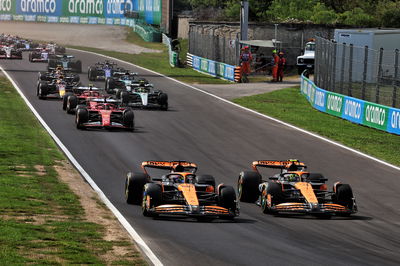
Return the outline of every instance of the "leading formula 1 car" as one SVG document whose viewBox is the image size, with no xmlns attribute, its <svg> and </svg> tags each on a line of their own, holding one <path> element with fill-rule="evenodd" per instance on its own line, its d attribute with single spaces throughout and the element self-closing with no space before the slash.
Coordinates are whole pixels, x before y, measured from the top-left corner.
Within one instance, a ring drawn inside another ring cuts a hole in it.
<svg viewBox="0 0 400 266">
<path fill-rule="evenodd" d="M 327 180 L 322 174 L 307 172 L 305 164 L 297 160 L 278 161 L 270 160 L 254 161 L 252 164 L 253 171 L 244 171 L 240 173 L 238 180 L 238 188 L 239 200 L 245 202 L 255 202 L 261 207 L 263 212 L 271 214 L 282 213 L 302 213 L 329 218 L 334 214 L 340 216 L 348 216 L 357 212 L 357 206 L 350 185 L 337 182 L 333 185 L 333 190 L 329 191 L 325 183 Z M 280 169 L 280 173 L 270 177 L 268 181 L 263 181 L 257 167 L 262 167 Z"/>
<path fill-rule="evenodd" d="M 123 107 L 120 106 L 120 102 L 112 99 L 102 98 L 104 99 L 92 99 L 88 101 L 86 105 L 78 105 L 76 108 L 76 126 L 78 129 L 97 128 L 101 128 L 110 129 L 114 128 L 125 129 L 132 131 L 134 131 L 135 122 L 134 119 L 134 113 L 132 109 Z"/>
<path fill-rule="evenodd" d="M 146 161 L 141 164 L 144 173 L 138 173 L 134 174 L 130 172 L 127 175 L 125 185 L 125 193 L 127 204 L 142 204 L 142 212 L 144 216 L 173 215 L 195 217 L 199 219 L 206 218 L 215 218 L 232 219 L 239 214 L 234 188 L 223 184 L 216 186 L 214 177 L 209 175 L 196 175 L 197 165 L 194 163 L 183 161 Z M 146 168 L 154 168 L 168 170 L 168 173 L 157 178 L 151 177 L 148 173 Z"/>
</svg>

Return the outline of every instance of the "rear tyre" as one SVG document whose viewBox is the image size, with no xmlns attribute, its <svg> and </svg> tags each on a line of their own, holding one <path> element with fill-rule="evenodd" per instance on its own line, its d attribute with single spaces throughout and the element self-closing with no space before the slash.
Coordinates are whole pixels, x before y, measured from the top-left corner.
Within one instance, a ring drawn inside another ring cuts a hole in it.
<svg viewBox="0 0 400 266">
<path fill-rule="evenodd" d="M 95 68 L 91 67 L 89 67 L 88 72 L 88 77 L 89 81 L 95 81 L 97 76 L 97 70 Z"/>
<path fill-rule="evenodd" d="M 73 114 L 75 112 L 75 108 L 76 108 L 78 103 L 78 99 L 76 95 L 69 95 L 67 99 L 67 103 L 66 110 L 68 114 Z"/>
<path fill-rule="evenodd" d="M 82 73 L 82 62 L 79 60 L 78 59 L 75 63 L 75 67 L 73 68 L 75 68 L 75 72 L 80 73 Z"/>
<path fill-rule="evenodd" d="M 126 91 L 122 91 L 121 93 L 120 91 L 120 96 L 122 104 L 127 105 L 129 102 L 129 93 Z"/>
<path fill-rule="evenodd" d="M 134 174 L 130 172 L 127 175 L 125 183 L 125 195 L 126 201 L 129 205 L 130 204 L 140 205 L 142 201 L 144 188 L 145 184 L 149 181 L 149 179 L 147 175 L 143 173 L 138 173 Z"/>
<path fill-rule="evenodd" d="M 238 197 L 240 201 L 253 203 L 258 199 L 260 194 L 259 189 L 259 185 L 261 182 L 261 176 L 259 173 L 252 171 L 244 171 L 240 173 L 238 180 Z"/>
<path fill-rule="evenodd" d="M 74 94 L 70 93 L 66 93 L 63 97 L 63 103 L 62 108 L 63 110 L 67 110 L 67 105 L 68 97 Z"/>
<path fill-rule="evenodd" d="M 134 117 L 134 113 L 132 109 L 131 108 L 127 108 L 123 113 L 123 125 L 129 129 L 129 130 L 134 131 L 135 124 Z"/>
<path fill-rule="evenodd" d="M 48 87 L 46 83 L 40 82 L 39 83 L 37 89 L 37 95 L 39 99 L 46 99 L 47 91 L 48 91 Z"/>
<path fill-rule="evenodd" d="M 157 216 L 158 215 L 149 212 L 150 209 L 157 206 L 161 205 L 162 201 L 162 190 L 160 185 L 153 183 L 147 183 L 145 187 L 143 195 L 142 206 L 142 212 L 144 216 L 151 217 Z"/>
</svg>

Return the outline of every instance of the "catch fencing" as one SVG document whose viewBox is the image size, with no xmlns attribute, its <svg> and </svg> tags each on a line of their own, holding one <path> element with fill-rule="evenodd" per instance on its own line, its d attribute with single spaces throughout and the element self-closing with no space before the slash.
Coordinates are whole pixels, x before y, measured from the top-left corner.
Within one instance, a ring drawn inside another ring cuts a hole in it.
<svg viewBox="0 0 400 266">
<path fill-rule="evenodd" d="M 374 103 L 397 108 L 400 108 L 400 93 L 399 88 L 400 84 L 399 61 L 399 50 L 386 50 L 382 49 L 378 50 L 371 49 L 367 47 L 360 47 L 337 43 L 333 41 L 318 37 L 316 40 L 315 71 L 314 81 L 317 86 L 326 90 Z"/>
</svg>

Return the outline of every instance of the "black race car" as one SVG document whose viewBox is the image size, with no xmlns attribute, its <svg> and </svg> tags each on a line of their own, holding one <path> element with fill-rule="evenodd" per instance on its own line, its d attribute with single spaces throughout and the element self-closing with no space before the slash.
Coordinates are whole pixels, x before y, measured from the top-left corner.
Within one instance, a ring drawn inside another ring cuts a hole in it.
<svg viewBox="0 0 400 266">
<path fill-rule="evenodd" d="M 64 70 L 73 72 L 78 73 L 82 73 L 82 64 L 81 60 L 73 60 L 74 56 L 70 55 L 56 55 L 55 58 L 50 58 L 48 62 L 48 71 L 54 70 L 55 69 L 59 66 L 61 66 Z"/>
<path fill-rule="evenodd" d="M 39 78 L 37 85 L 37 95 L 39 99 L 54 98 L 62 99 L 66 92 L 71 91 L 73 87 L 75 87 L 79 86 L 80 82 L 75 80 L 75 76 L 69 76 L 63 77 L 65 76 L 61 75 L 56 78 L 52 78 L 47 80 L 44 80 Z"/>
<path fill-rule="evenodd" d="M 91 81 L 102 80 L 106 80 L 114 75 L 115 72 L 124 72 L 125 70 L 117 66 L 117 64 L 113 62 L 107 60 L 104 62 L 99 62 L 94 65 L 95 66 L 90 66 L 88 69 L 88 79 Z"/>
</svg>

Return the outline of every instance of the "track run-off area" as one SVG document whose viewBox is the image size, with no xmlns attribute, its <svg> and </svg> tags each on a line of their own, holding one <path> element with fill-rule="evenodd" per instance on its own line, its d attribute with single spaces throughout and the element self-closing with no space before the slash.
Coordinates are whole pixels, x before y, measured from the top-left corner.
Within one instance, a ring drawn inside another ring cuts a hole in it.
<svg viewBox="0 0 400 266">
<path fill-rule="evenodd" d="M 74 116 L 66 115 L 59 100 L 39 100 L 36 95 L 36 84 L 39 71 L 45 71 L 47 64 L 27 62 L 28 54 L 24 53 L 24 60 L 0 61 L 0 64 L 22 91 L 34 108 L 110 201 L 125 218 L 164 265 L 368 265 L 400 265 L 400 206 L 399 193 L 400 189 L 399 170 L 300 131 L 246 110 L 228 102 L 181 83 L 135 66 L 118 62 L 121 66 L 138 73 L 159 88 L 168 93 L 170 109 L 166 111 L 150 110 L 135 110 L 136 132 L 93 130 L 80 131 L 75 127 Z M 338 180 L 351 185 L 358 204 L 359 212 L 349 218 L 335 217 L 329 220 L 305 216 L 278 216 L 264 215 L 256 204 L 240 203 L 240 216 L 233 221 L 215 220 L 211 222 L 200 222 L 190 219 L 154 219 L 142 216 L 140 207 L 126 204 L 124 196 L 124 186 L 126 171 L 140 171 L 140 162 L 147 160 L 184 160 L 196 162 L 199 167 L 198 174 L 212 174 L 218 183 L 224 183 L 236 187 L 239 171 L 249 169 L 253 160 L 296 158 L 306 163 L 310 171 L 322 173 L 329 179 L 328 187 Z M 88 85 L 87 68 L 97 62 L 106 60 L 102 56 L 74 50 L 67 50 L 83 62 L 82 85 Z M 95 82 L 96 86 L 103 87 L 105 82 Z"/>
</svg>

